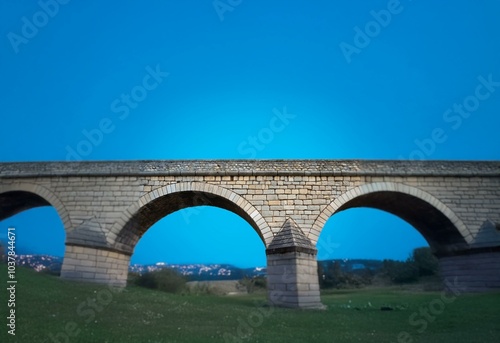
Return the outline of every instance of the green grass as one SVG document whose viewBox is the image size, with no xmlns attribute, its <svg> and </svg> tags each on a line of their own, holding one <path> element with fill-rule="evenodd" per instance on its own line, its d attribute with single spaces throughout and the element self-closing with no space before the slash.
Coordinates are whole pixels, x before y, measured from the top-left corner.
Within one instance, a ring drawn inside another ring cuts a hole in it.
<svg viewBox="0 0 500 343">
<path fill-rule="evenodd" d="M 107 287 L 76 283 L 18 268 L 17 273 L 16 338 L 6 334 L 7 298 L 3 290 L 0 311 L 3 320 L 1 342 L 53 342 L 50 335 L 57 336 L 61 342 L 233 342 L 398 342 L 398 334 L 405 330 L 412 338 L 401 342 L 498 342 L 500 335 L 500 294 L 461 295 L 445 306 L 441 314 L 434 317 L 424 330 L 421 322 L 411 325 L 408 318 L 431 303 L 439 306 L 440 293 L 416 293 L 394 290 L 335 291 L 323 295 L 323 303 L 329 307 L 324 311 L 310 311 L 272 308 L 264 306 L 266 297 L 261 294 L 235 297 L 197 296 L 174 295 L 131 286 L 120 293 L 111 293 Z M 0 271 L 5 289 L 6 266 L 2 264 Z M 87 304 L 88 299 L 97 299 L 97 307 L 93 308 Z M 77 335 L 66 339 L 66 328 L 72 333 L 79 331 Z M 392 306 L 394 311 L 381 311 L 380 306 Z M 225 336 L 240 337 L 240 340 L 224 340 Z M 419 315 L 414 320 L 422 320 Z"/>
</svg>

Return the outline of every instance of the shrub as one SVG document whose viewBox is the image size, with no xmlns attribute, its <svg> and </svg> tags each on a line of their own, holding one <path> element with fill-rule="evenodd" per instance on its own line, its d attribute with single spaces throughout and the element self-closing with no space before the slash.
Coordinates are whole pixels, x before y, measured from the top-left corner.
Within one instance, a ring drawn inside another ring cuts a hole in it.
<svg viewBox="0 0 500 343">
<path fill-rule="evenodd" d="M 136 272 L 129 272 L 128 275 L 127 280 L 127 284 L 130 285 L 137 285 L 138 280 L 141 276 L 142 275 Z"/>
<path fill-rule="evenodd" d="M 243 278 L 244 279 L 239 280 L 239 284 L 246 288 L 246 289 L 248 293 L 252 293 L 258 290 L 265 290 L 267 287 L 267 281 L 265 277 L 260 276 L 256 276 L 251 278 L 247 277 Z"/>
<path fill-rule="evenodd" d="M 411 256 L 404 262 L 391 260 L 383 260 L 383 271 L 386 276 L 388 276 L 393 283 L 406 283 L 418 281 L 420 277 L 430 276 L 434 276 L 438 274 L 438 261 L 431 251 L 429 247 L 423 247 L 414 249 Z"/>
<path fill-rule="evenodd" d="M 187 280 L 175 270 L 166 268 L 158 271 L 149 272 L 144 274 L 140 276 L 136 279 L 135 284 L 139 286 L 162 291 L 170 293 L 177 293 L 182 291 L 185 289 Z"/>
<path fill-rule="evenodd" d="M 414 249 L 411 260 L 412 259 L 417 266 L 419 276 L 432 276 L 438 274 L 439 266 L 438 260 L 432 253 L 430 248 L 426 247 L 421 247 L 423 248 L 418 248 Z"/>
<path fill-rule="evenodd" d="M 387 275 L 392 282 L 397 284 L 414 282 L 418 280 L 418 269 L 415 264 L 411 261 L 401 262 L 403 261 L 387 260 L 383 260 L 383 271 L 385 275 Z"/>
</svg>

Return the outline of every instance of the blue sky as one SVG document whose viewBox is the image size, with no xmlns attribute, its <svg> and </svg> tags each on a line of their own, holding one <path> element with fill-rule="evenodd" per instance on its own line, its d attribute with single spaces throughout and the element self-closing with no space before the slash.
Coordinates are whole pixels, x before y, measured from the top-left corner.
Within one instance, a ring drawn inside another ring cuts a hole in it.
<svg viewBox="0 0 500 343">
<path fill-rule="evenodd" d="M 427 159 L 500 159 L 498 127 L 500 103 L 500 30 L 498 1 L 454 1 L 452 5 L 427 1 L 257 1 L 212 1 L 85 2 L 45 0 L 39 1 L 0 1 L 0 161 L 155 159 L 324 158 Z M 256 234 L 242 219 L 220 209 L 200 208 L 188 223 L 182 213 L 172 214 L 153 227 L 138 244 L 133 260 L 139 262 L 154 258 L 174 262 L 230 262 L 241 265 L 265 264 L 264 249 Z M 319 256 L 405 258 L 413 247 L 425 243 L 415 230 L 397 218 L 371 210 L 351 210 L 332 217 L 323 233 L 336 248 Z M 60 223 L 52 208 L 31 210 L 0 223 L 4 232 L 7 225 L 16 225 L 24 245 L 62 252 L 64 237 Z M 199 248 L 207 232 L 235 233 L 231 243 L 217 240 L 219 255 Z M 261 135 L 277 112 L 289 114 L 285 124 L 271 136 Z M 182 235 L 174 236 L 172 228 L 183 226 Z"/>
</svg>

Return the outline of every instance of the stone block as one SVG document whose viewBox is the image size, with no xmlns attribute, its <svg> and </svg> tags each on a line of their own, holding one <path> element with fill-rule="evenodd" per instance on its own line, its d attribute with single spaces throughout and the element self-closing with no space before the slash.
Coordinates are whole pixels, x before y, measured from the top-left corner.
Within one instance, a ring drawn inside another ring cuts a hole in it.
<svg viewBox="0 0 500 343">
<path fill-rule="evenodd" d="M 83 267 L 95 267 L 96 265 L 96 261 L 86 260 L 80 260 L 79 265 Z"/>
</svg>

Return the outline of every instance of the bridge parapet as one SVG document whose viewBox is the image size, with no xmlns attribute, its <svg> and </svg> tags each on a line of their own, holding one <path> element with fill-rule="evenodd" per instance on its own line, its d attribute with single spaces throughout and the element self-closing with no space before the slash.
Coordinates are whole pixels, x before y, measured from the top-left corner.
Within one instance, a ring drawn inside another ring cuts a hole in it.
<svg viewBox="0 0 500 343">
<path fill-rule="evenodd" d="M 0 178 L 16 178 L 50 176 L 144 176 L 164 175 L 183 176 L 230 175 L 234 176 L 242 175 L 325 176 L 473 176 L 500 176 L 500 162 L 494 161 L 409 161 L 399 160 L 395 161 L 379 160 L 186 160 L 182 161 L 168 160 L 139 160 L 137 161 L 93 161 L 71 162 L 26 162 L 0 163 Z"/>
</svg>

